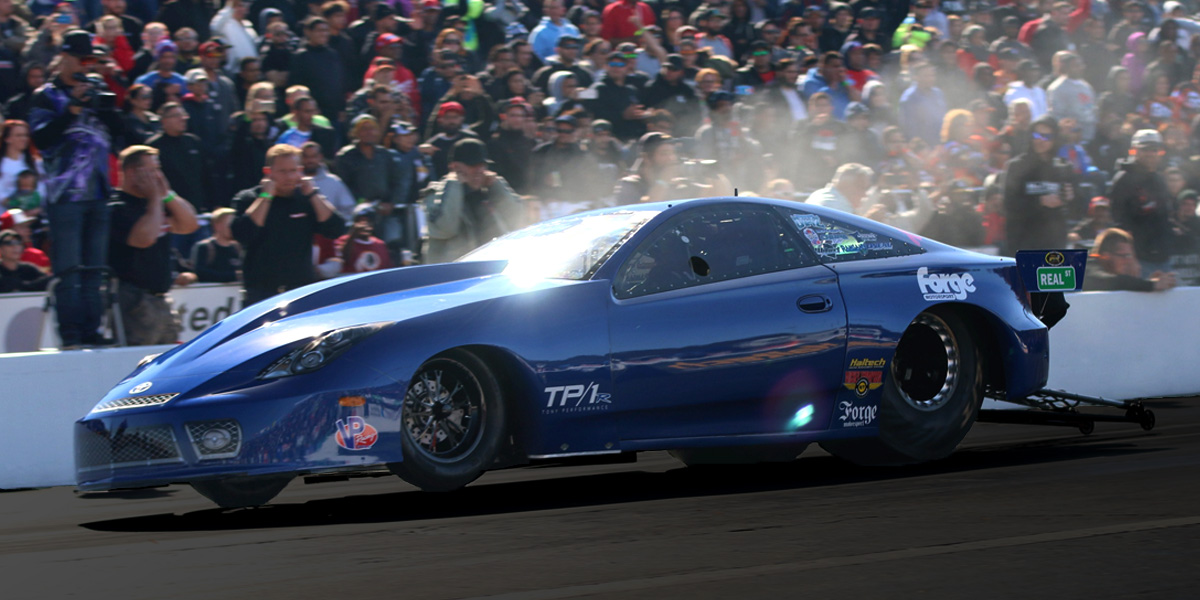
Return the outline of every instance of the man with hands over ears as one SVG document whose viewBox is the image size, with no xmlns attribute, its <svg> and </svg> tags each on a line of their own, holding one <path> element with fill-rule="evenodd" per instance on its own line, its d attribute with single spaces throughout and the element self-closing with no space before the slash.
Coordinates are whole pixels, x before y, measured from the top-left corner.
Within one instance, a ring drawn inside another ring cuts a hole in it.
<svg viewBox="0 0 1200 600">
<path fill-rule="evenodd" d="M 172 248 L 168 233 L 188 235 L 198 228 L 195 210 L 189 202 L 172 191 L 159 164 L 158 150 L 150 146 L 134 145 L 122 151 L 119 158 L 121 188 L 115 192 L 109 206 L 111 214 L 109 261 L 119 279 L 118 296 L 127 343 L 133 346 L 177 343 L 181 327 L 166 294 L 172 285 L 187 285 L 197 280 L 193 273 L 174 274 Z"/>
<path fill-rule="evenodd" d="M 267 151 L 264 176 L 259 186 L 241 192 L 235 196 L 233 206 L 237 214 L 232 226 L 234 236 L 245 248 L 244 269 L 245 305 L 250 305 L 275 295 L 317 281 L 312 256 L 313 235 L 318 234 L 334 240 L 345 232 L 345 221 L 313 184 L 312 179 L 303 176 L 300 148 L 278 143 Z"/>
</svg>

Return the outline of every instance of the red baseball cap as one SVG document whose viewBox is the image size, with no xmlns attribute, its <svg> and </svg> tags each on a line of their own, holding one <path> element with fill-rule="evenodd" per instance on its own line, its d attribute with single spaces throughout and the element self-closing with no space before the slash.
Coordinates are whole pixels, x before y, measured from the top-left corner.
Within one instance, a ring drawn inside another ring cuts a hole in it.
<svg viewBox="0 0 1200 600">
<path fill-rule="evenodd" d="M 376 49 L 380 49 L 392 44 L 402 43 L 403 39 L 395 34 L 385 33 L 378 36 L 375 42 Z"/>
<path fill-rule="evenodd" d="M 441 103 L 437 113 L 437 117 L 440 117 L 451 111 L 456 111 L 461 114 L 465 114 L 465 110 L 462 104 L 453 101 Z"/>
</svg>

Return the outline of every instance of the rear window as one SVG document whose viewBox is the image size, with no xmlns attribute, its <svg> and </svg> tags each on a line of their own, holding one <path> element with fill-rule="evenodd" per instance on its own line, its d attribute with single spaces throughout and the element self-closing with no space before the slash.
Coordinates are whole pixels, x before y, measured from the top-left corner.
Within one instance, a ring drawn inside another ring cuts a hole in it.
<svg viewBox="0 0 1200 600">
<path fill-rule="evenodd" d="M 851 225 L 841 221 L 793 209 L 783 209 L 790 221 L 797 229 L 805 241 L 823 262 L 843 262 L 919 254 L 926 251 L 911 242 Z"/>
</svg>

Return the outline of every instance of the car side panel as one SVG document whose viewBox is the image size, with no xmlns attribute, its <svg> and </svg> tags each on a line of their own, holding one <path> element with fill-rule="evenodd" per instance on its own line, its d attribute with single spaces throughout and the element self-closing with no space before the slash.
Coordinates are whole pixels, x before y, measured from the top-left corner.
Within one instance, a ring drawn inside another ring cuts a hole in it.
<svg viewBox="0 0 1200 600">
<path fill-rule="evenodd" d="M 855 360 L 885 357 L 889 366 L 896 344 L 911 321 L 921 312 L 938 305 L 966 305 L 975 309 L 968 312 L 972 325 L 990 331 L 998 346 L 985 360 L 1003 360 L 1006 392 L 1011 397 L 1022 397 L 1044 386 L 1048 376 L 1049 350 L 1047 329 L 1026 307 L 1021 297 L 1025 292 L 1012 260 L 955 251 L 936 251 L 913 256 L 843 263 L 830 266 L 838 272 L 848 312 L 849 332 L 846 369 L 849 373 Z M 959 291 L 939 292 L 930 285 L 923 287 L 918 279 L 920 272 L 926 278 L 935 277 L 969 283 Z M 842 401 L 856 401 L 854 390 L 844 389 Z M 878 393 L 868 397 L 877 405 Z"/>
</svg>

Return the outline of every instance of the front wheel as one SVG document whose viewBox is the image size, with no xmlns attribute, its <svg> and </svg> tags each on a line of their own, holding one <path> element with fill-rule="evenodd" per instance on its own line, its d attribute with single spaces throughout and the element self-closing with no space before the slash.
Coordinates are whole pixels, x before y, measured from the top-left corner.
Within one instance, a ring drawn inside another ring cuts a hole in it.
<svg viewBox="0 0 1200 600">
<path fill-rule="evenodd" d="M 280 493 L 292 479 L 292 475 L 269 475 L 263 476 L 235 477 L 197 481 L 190 483 L 196 491 L 222 508 L 240 508 L 264 505 Z"/>
<path fill-rule="evenodd" d="M 916 318 L 901 337 L 884 387 L 880 405 L 880 435 L 876 438 L 832 440 L 821 443 L 821 447 L 834 455 L 857 464 L 875 466 L 912 464 L 944 458 L 950 455 L 967 434 L 977 417 L 983 394 L 983 382 L 980 352 L 972 340 L 970 329 L 962 317 L 950 312 L 924 312 Z"/>
<path fill-rule="evenodd" d="M 389 464 L 390 471 L 424 491 L 453 491 L 471 483 L 496 461 L 506 435 L 506 408 L 499 381 L 485 363 L 472 353 L 462 350 L 453 350 L 429 360 L 419 368 L 412 378 L 403 402 L 401 416 L 401 436 L 403 462 Z"/>
</svg>

